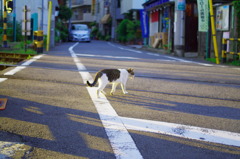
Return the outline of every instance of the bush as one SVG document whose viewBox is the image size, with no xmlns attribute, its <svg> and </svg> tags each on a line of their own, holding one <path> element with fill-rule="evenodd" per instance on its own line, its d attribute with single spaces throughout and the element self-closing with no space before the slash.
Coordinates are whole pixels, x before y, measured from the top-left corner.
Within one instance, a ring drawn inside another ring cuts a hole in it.
<svg viewBox="0 0 240 159">
<path fill-rule="evenodd" d="M 95 26 L 94 26 L 91 32 L 91 38 L 96 38 L 99 31 L 97 27 Z"/>
<path fill-rule="evenodd" d="M 63 41 L 64 42 L 68 41 L 68 28 L 64 25 L 63 24 L 61 20 L 58 20 L 56 24 L 56 28 L 55 37 L 56 37 L 55 40 L 57 42 Z M 57 37 L 56 36 L 59 36 L 59 38 Z"/>
<path fill-rule="evenodd" d="M 110 41 L 111 37 L 110 35 L 107 35 L 105 38 L 106 41 Z"/>
<path fill-rule="evenodd" d="M 124 19 L 118 26 L 116 30 L 117 34 L 117 38 L 119 41 L 124 43 L 127 42 L 135 40 L 138 38 L 137 35 L 137 31 L 140 26 L 140 21 L 132 21 L 128 19 Z"/>
</svg>

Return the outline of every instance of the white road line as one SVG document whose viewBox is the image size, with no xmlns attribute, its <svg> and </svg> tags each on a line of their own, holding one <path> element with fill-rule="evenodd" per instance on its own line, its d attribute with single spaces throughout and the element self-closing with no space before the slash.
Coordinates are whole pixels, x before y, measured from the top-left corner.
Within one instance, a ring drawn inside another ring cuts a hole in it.
<svg viewBox="0 0 240 159">
<path fill-rule="evenodd" d="M 157 61 L 170 62 L 176 62 L 176 60 L 166 60 L 160 59 L 156 59 Z"/>
<path fill-rule="evenodd" d="M 166 58 L 168 58 L 178 61 L 188 63 L 192 63 L 204 66 L 211 67 L 215 65 L 209 64 L 198 62 L 190 61 L 177 58 L 166 56 Z M 109 42 L 108 43 L 108 44 L 114 47 L 118 47 L 120 49 L 129 51 L 141 54 L 142 53 L 143 53 L 142 51 L 134 50 L 125 48 L 118 46 L 115 45 Z M 147 53 L 148 55 L 155 56 L 160 56 L 159 54 L 151 53 Z"/>
<path fill-rule="evenodd" d="M 191 139 L 193 139 L 210 142 L 222 144 L 227 145 L 236 146 L 240 147 L 240 134 L 236 133 L 219 130 L 204 128 L 185 125 L 156 121 L 147 120 L 139 119 L 132 118 L 120 117 L 127 129 L 141 131 L 165 134 L 180 137 Z"/>
<path fill-rule="evenodd" d="M 78 58 L 74 51 L 73 52 L 73 48 L 77 45 L 79 44 L 77 43 L 74 44 L 74 45 L 69 48 L 69 51 L 77 67 L 80 72 L 79 72 L 82 78 L 84 83 L 86 84 L 87 79 L 88 80 L 92 80 L 92 79 L 91 75 L 87 72 L 85 72 L 86 68 L 81 62 Z"/>
<path fill-rule="evenodd" d="M 133 158 L 143 158 L 141 155 L 127 129 L 132 130 L 149 132 L 170 135 L 185 138 L 192 139 L 209 142 L 240 147 L 240 134 L 238 133 L 229 132 L 220 130 L 204 128 L 186 125 L 158 121 L 154 121 L 141 119 L 130 118 L 124 117 L 120 117 L 113 108 L 107 99 L 102 93 L 100 96 L 102 98 L 97 98 L 96 93 L 96 87 L 91 88 L 87 87 L 90 96 L 99 114 L 101 120 L 104 126 L 106 132 L 114 151 L 116 158 L 124 159 Z M 73 46 L 69 50 L 73 58 L 75 58 L 76 64 L 78 66 L 77 62 L 81 62 L 77 58 L 76 54 L 72 50 Z M 82 68 L 80 66 L 80 73 L 83 77 L 82 73 L 88 73 L 88 78 L 92 78 L 88 72 L 81 72 Z M 175 60 L 180 60 L 175 58 L 171 58 Z"/>
<path fill-rule="evenodd" d="M 117 47 L 120 49 L 124 50 L 124 48 L 122 47 Z"/>
<path fill-rule="evenodd" d="M 25 67 L 31 64 L 31 63 L 39 59 L 43 56 L 45 55 L 42 55 L 44 54 L 35 56 L 29 60 L 28 60 L 22 64 L 20 65 L 22 66 L 18 66 L 11 70 L 3 74 L 6 75 L 13 75 L 18 72 L 21 71 L 21 70 L 27 68 Z"/>
<path fill-rule="evenodd" d="M 131 49 L 125 48 L 118 46 L 115 45 L 109 42 L 108 43 L 109 45 L 115 47 L 119 48 L 119 49 L 133 52 L 141 54 L 142 52 L 142 51 Z"/>
<path fill-rule="evenodd" d="M 110 42 L 108 42 L 109 45 L 114 47 L 118 47 L 116 46 Z"/>
<path fill-rule="evenodd" d="M 127 59 L 136 60 L 140 58 L 131 57 L 119 56 L 114 56 L 104 55 L 100 55 L 86 54 L 75 54 L 79 56 L 91 57 L 95 57 L 110 58 L 123 59 Z"/>
<path fill-rule="evenodd" d="M 0 141 L 0 158 L 3 159 L 8 158 L 12 158 L 16 151 L 23 151 L 25 150 L 24 145 L 25 147 L 25 144 L 18 142 L 12 142 L 4 141 Z"/>
<path fill-rule="evenodd" d="M 155 56 L 160 56 L 160 55 L 152 53 L 147 53 L 148 55 Z"/>
<path fill-rule="evenodd" d="M 96 88 L 90 88 L 86 87 L 92 100 L 97 110 L 104 127 L 116 157 L 116 158 L 121 159 L 128 159 L 132 158 L 137 159 L 141 159 L 143 158 L 136 146 L 132 138 L 123 124 L 121 120 L 109 102 L 103 94 L 100 95 L 101 98 L 97 98 L 96 95 Z M 87 72 L 81 72 L 83 66 L 80 62 L 73 50 L 73 48 L 79 43 L 76 43 L 76 44 L 69 48 L 69 50 L 79 70 L 79 66 L 80 68 L 79 72 L 83 78 L 84 81 L 88 80 L 87 78 L 92 76 Z"/>
<path fill-rule="evenodd" d="M 0 83 L 8 79 L 6 78 L 0 78 Z"/>
<path fill-rule="evenodd" d="M 128 132 L 126 128 L 122 122 L 121 119 L 113 108 L 110 104 L 106 97 L 104 95 L 100 96 L 102 98 L 97 98 L 96 94 L 97 88 L 93 88 L 87 87 L 88 91 L 95 106 L 98 112 L 102 122 L 105 128 L 107 135 L 108 136 L 113 149 L 115 153 L 116 158 L 121 159 L 139 159 L 143 158 L 136 146 L 132 138 Z"/>
<path fill-rule="evenodd" d="M 210 64 L 208 64 L 197 62 L 185 60 L 177 58 L 166 56 L 164 57 L 168 58 L 182 62 L 188 63 L 192 63 L 201 65 L 210 67 L 214 65 Z"/>
<path fill-rule="evenodd" d="M 232 69 L 239 70 L 240 72 L 240 68 L 234 68 Z"/>
<path fill-rule="evenodd" d="M 122 48 L 125 50 L 133 52 L 140 54 L 142 54 L 142 52 L 137 50 L 130 49 Z"/>
</svg>

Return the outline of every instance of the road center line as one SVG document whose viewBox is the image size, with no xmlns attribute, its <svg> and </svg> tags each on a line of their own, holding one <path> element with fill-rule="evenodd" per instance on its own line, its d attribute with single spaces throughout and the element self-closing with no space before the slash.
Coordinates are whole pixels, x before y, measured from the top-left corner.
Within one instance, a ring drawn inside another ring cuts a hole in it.
<svg viewBox="0 0 240 159">
<path fill-rule="evenodd" d="M 96 93 L 96 87 L 91 88 L 87 87 L 88 92 L 98 112 L 100 118 L 102 122 L 112 147 L 115 154 L 116 158 L 121 159 L 130 159 L 132 158 L 137 159 L 141 159 L 143 158 L 136 146 L 135 143 L 125 127 L 120 118 L 107 99 L 102 93 L 100 96 L 102 98 L 97 98 Z M 77 57 L 73 49 L 78 43 L 75 44 L 69 48 L 69 51 L 74 60 L 84 81 L 84 83 L 91 78 L 92 80 L 90 73 L 86 72 L 80 72 L 84 69 L 86 69 L 84 66 Z"/>
</svg>

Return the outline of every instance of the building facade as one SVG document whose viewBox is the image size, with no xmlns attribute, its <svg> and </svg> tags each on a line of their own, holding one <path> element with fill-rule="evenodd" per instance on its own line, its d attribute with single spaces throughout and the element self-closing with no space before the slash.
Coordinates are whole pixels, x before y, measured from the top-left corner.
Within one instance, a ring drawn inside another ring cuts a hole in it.
<svg viewBox="0 0 240 159">
<path fill-rule="evenodd" d="M 71 6 L 70 4 L 73 14 L 71 19 L 71 23 L 74 24 L 88 24 L 94 21 L 94 16 L 92 14 L 91 10 L 92 4 L 92 0 L 71 0 Z"/>
<path fill-rule="evenodd" d="M 214 50 L 212 45 L 211 47 L 211 34 L 209 37 L 210 42 L 206 43 L 207 31 L 199 31 L 199 15 L 204 17 L 203 13 L 199 12 L 198 0 L 149 0 L 143 4 L 145 11 L 149 17 L 149 31 L 148 46 L 156 48 L 164 48 L 178 56 L 206 56 L 207 49 L 206 45 L 210 45 L 210 51 Z M 232 0 L 213 0 L 214 9 L 216 24 L 219 23 L 219 18 L 221 20 L 222 12 L 217 10 L 219 6 L 227 6 L 223 8 L 229 8 L 228 11 L 229 13 L 227 21 L 228 26 L 225 30 L 217 29 L 218 45 L 221 51 L 221 37 L 231 34 L 233 31 L 233 17 L 231 17 L 233 10 L 231 4 Z M 210 26 L 206 29 L 210 31 L 211 30 Z M 205 3 L 208 3 L 208 0 L 206 0 Z M 209 11 L 208 9 L 205 13 Z M 219 51 L 219 56 L 221 52 Z"/>
<path fill-rule="evenodd" d="M 48 3 L 49 5 L 49 0 L 33 0 L 35 1 L 29 0 L 15 0 L 14 3 L 14 8 L 12 13 L 8 14 L 9 17 L 13 17 L 14 21 L 17 23 L 21 24 L 23 20 L 23 10 L 26 5 L 28 11 L 27 18 L 27 19 L 31 21 L 30 28 L 31 31 L 30 36 L 33 36 L 33 32 L 39 30 L 43 30 L 43 34 L 46 35 L 47 35 L 48 25 L 48 14 L 49 10 Z M 55 40 L 54 42 L 55 34 L 54 30 L 55 26 L 55 22 L 56 12 L 55 8 L 58 6 L 58 1 L 56 0 L 51 0 L 52 4 L 52 13 L 51 18 L 52 16 L 51 23 L 51 32 L 49 36 L 50 36 L 50 47 L 54 47 L 55 45 Z"/>
</svg>

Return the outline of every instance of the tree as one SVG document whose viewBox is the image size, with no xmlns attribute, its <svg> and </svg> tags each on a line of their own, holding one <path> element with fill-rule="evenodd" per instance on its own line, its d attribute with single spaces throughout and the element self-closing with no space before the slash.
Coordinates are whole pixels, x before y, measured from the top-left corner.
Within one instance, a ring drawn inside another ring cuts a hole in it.
<svg viewBox="0 0 240 159">
<path fill-rule="evenodd" d="M 118 26 L 116 31 L 117 33 L 117 39 L 121 42 L 125 42 L 123 43 L 131 41 L 136 40 L 137 36 L 137 31 L 140 26 L 140 22 L 136 20 L 132 21 L 128 19 L 124 19 Z"/>
<path fill-rule="evenodd" d="M 130 21 L 128 19 L 124 19 L 124 21 L 123 19 L 119 25 L 118 25 L 116 30 L 117 34 L 117 38 L 120 42 L 124 42 L 124 44 L 127 40 L 127 35 L 126 37 L 127 33 L 127 23 Z"/>
<path fill-rule="evenodd" d="M 59 16 L 58 17 L 62 20 L 66 21 L 70 19 L 72 16 L 72 10 L 66 6 L 65 5 L 61 5 L 59 9 Z"/>
<path fill-rule="evenodd" d="M 66 6 L 65 5 L 61 5 L 59 9 L 59 16 L 58 14 L 59 19 L 57 20 L 56 27 L 56 35 L 58 35 L 55 40 L 56 42 L 63 41 L 68 41 L 68 30 L 67 26 L 63 24 L 63 21 L 67 21 L 71 18 L 72 14 L 72 10 Z"/>
</svg>

